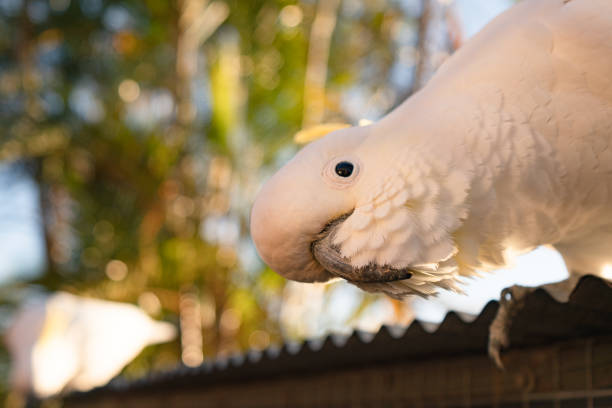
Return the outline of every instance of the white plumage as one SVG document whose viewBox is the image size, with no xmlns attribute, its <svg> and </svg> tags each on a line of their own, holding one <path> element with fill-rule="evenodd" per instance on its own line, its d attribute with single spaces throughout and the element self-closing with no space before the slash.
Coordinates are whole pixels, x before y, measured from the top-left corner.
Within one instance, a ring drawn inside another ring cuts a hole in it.
<svg viewBox="0 0 612 408">
<path fill-rule="evenodd" d="M 22 392 L 31 392 L 40 397 L 47 397 L 65 390 L 85 390 L 104 384 L 117 374 L 148 345 L 172 340 L 176 335 L 176 330 L 172 324 L 152 320 L 144 311 L 133 305 L 78 297 L 64 292 L 59 292 L 44 298 L 38 298 L 25 303 L 16 313 L 12 324 L 4 337 L 11 356 L 11 384 L 13 388 Z"/>
<path fill-rule="evenodd" d="M 339 275 L 369 291 L 383 291 L 395 297 L 413 293 L 427 296 L 435 293 L 439 287 L 457 290 L 458 277 L 503 267 L 512 255 L 528 251 L 539 245 L 550 244 L 559 250 L 572 273 L 598 273 L 612 261 L 612 40 L 612 2 L 608 0 L 525 0 L 493 21 L 446 61 L 426 86 L 377 123 L 369 126 L 337 130 L 305 147 L 263 187 L 252 209 L 251 232 L 260 255 L 271 267 L 288 278 L 303 281 L 323 281 Z M 351 162 L 353 173 L 343 178 L 334 171 L 340 162 Z M 396 271 L 411 272 L 410 279 Z"/>
</svg>

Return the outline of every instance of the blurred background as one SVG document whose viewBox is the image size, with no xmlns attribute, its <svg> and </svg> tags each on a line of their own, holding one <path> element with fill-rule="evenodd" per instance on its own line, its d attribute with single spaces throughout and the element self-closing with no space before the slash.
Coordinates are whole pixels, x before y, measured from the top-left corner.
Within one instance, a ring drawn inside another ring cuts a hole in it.
<svg viewBox="0 0 612 408">
<path fill-rule="evenodd" d="M 179 364 L 193 366 L 211 358 L 338 331 L 377 330 L 381 324 L 408 324 L 414 319 L 439 322 L 449 308 L 475 314 L 504 287 L 513 283 L 534 284 L 562 279 L 567 273 L 559 255 L 544 247 L 519 259 L 515 268 L 465 283 L 469 297 L 444 293 L 432 302 L 412 299 L 401 302 L 363 292 L 343 282 L 318 285 L 289 283 L 262 264 L 249 238 L 248 223 L 250 204 L 261 183 L 300 149 L 291 139 L 298 130 L 317 123 L 375 121 L 419 88 L 455 49 L 514 1 L 508 0 L 175 0 L 0 0 L 0 324 L 7 346 L 0 347 L 0 400 L 8 406 L 24 406 L 27 392 L 45 396 L 67 389 L 84 389 L 105 382 L 120 371 L 129 379 Z M 83 379 L 90 366 L 98 369 L 92 355 L 114 363 L 113 368 Z M 69 359 L 74 369 L 58 380 Z M 45 385 L 45 378 L 53 378 L 57 384 Z"/>
</svg>

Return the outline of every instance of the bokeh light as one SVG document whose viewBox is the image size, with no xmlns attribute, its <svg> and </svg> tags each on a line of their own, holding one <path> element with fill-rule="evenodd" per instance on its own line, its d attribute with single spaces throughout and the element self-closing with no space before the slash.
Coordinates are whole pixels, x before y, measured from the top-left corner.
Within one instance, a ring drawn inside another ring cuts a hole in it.
<svg viewBox="0 0 612 408">
<path fill-rule="evenodd" d="M 126 278 L 128 273 L 128 269 L 127 265 L 123 262 L 119 260 L 114 259 L 107 263 L 105 268 L 105 272 L 109 279 L 116 281 L 120 281 Z"/>
<path fill-rule="evenodd" d="M 302 22 L 303 17 L 303 13 L 301 9 L 298 5 L 288 5 L 283 7 L 279 15 L 280 20 L 283 25 L 290 28 L 294 27 L 298 25 Z"/>
<path fill-rule="evenodd" d="M 119 95 L 123 101 L 129 103 L 133 102 L 137 100 L 140 94 L 140 87 L 137 82 L 131 79 L 126 79 L 120 82 L 118 87 L 118 91 Z"/>
</svg>

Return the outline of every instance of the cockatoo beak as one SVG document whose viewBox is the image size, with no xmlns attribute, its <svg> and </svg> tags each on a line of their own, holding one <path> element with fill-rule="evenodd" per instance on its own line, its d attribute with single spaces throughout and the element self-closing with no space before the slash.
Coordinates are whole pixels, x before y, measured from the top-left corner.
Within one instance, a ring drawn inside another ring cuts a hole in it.
<svg viewBox="0 0 612 408">
<path fill-rule="evenodd" d="M 413 273 L 410 269 L 396 269 L 386 265 L 384 266 L 370 264 L 363 267 L 354 267 L 350 264 L 350 260 L 342 256 L 337 246 L 333 244 L 333 237 L 341 223 L 351 214 L 348 213 L 330 222 L 321 233 L 319 239 L 313 242 L 311 249 L 313 256 L 322 267 L 331 274 L 345 279 L 354 283 L 384 283 L 397 281 L 411 278 Z"/>
</svg>

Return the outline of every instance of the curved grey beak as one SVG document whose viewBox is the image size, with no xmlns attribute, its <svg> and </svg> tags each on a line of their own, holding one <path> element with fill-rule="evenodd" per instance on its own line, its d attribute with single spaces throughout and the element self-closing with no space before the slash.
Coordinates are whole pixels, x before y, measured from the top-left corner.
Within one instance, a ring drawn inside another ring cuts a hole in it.
<svg viewBox="0 0 612 408">
<path fill-rule="evenodd" d="M 311 250 L 315 259 L 330 273 L 354 283 L 379 283 L 392 282 L 411 278 L 413 273 L 410 269 L 397 269 L 387 266 L 382 266 L 371 264 L 364 267 L 355 268 L 350 265 L 350 260 L 342 256 L 337 246 L 333 245 L 333 238 L 340 223 L 346 219 L 351 213 L 342 216 L 331 222 L 319 235 L 322 237 L 312 243 Z"/>
</svg>

